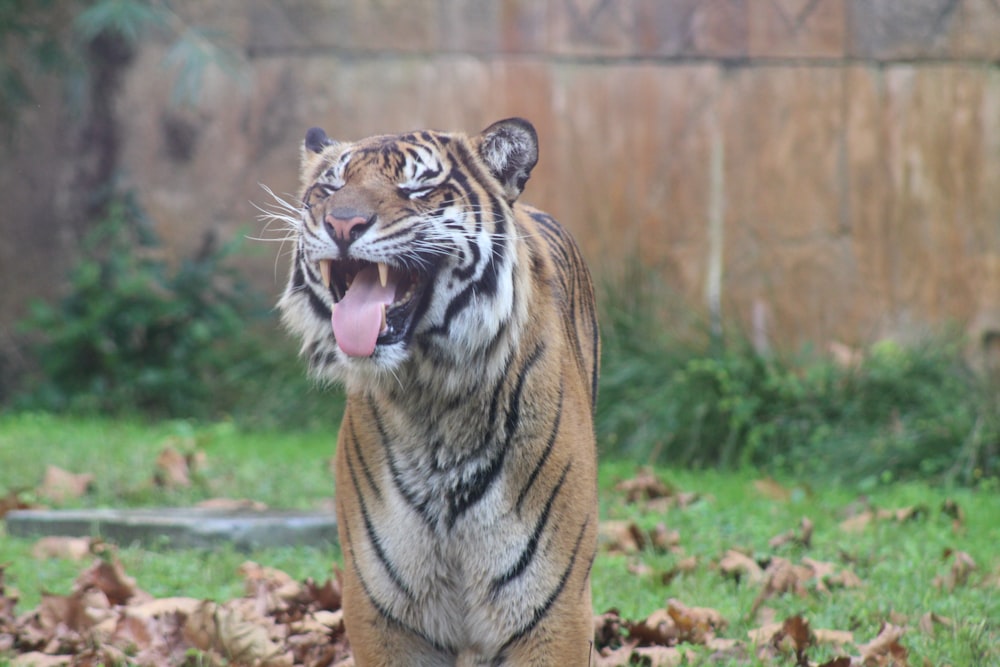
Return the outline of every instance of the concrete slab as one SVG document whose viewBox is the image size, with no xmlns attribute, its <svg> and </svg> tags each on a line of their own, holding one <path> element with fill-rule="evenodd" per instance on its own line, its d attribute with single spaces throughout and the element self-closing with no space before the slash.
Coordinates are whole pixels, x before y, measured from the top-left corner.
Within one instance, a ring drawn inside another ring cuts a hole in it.
<svg viewBox="0 0 1000 667">
<path fill-rule="evenodd" d="M 223 544 L 230 544 L 240 552 L 269 547 L 297 545 L 327 547 L 337 543 L 336 521 L 332 512 L 224 510 L 193 508 L 156 508 L 146 509 L 19 510 L 9 512 L 5 517 L 7 534 L 20 537 L 65 536 L 97 536 L 123 546 L 135 544 L 150 548 L 215 548 Z"/>
</svg>

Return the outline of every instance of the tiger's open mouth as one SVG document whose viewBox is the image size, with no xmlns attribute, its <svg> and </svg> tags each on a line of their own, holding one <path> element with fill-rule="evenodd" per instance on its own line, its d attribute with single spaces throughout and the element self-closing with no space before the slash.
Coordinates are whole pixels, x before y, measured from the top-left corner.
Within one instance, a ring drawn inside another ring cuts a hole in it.
<svg viewBox="0 0 1000 667">
<path fill-rule="evenodd" d="M 407 337 L 413 324 L 416 307 L 427 281 L 416 271 L 393 267 L 381 262 L 373 263 L 361 260 L 341 260 L 320 259 L 318 265 L 323 284 L 331 291 L 334 302 L 331 317 L 331 323 L 337 344 L 345 354 L 354 357 L 370 357 L 378 345 L 393 344 Z"/>
</svg>

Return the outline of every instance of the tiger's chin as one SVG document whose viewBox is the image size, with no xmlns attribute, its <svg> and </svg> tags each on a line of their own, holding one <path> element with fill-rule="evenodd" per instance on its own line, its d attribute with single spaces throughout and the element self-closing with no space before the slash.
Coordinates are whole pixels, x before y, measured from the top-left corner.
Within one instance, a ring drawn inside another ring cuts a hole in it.
<svg viewBox="0 0 1000 667">
<path fill-rule="evenodd" d="M 380 344 L 369 357 L 354 357 L 344 354 L 339 348 L 334 339 L 330 337 L 323 342 L 322 348 L 328 351 L 324 354 L 312 355 L 308 362 L 309 377 L 322 386 L 342 385 L 348 392 L 385 388 L 392 384 L 398 384 L 404 367 L 411 356 L 407 345 L 403 342 Z"/>
</svg>

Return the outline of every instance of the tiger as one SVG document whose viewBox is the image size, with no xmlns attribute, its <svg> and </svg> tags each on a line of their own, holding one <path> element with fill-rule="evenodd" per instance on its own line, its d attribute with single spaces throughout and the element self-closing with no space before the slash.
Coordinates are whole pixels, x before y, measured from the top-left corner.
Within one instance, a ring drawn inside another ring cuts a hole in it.
<svg viewBox="0 0 1000 667">
<path fill-rule="evenodd" d="M 592 279 L 574 239 L 551 215 L 517 201 L 538 159 L 538 134 L 528 120 L 512 118 L 494 123 L 477 135 L 426 130 L 347 141 L 332 140 L 321 127 L 308 130 L 301 148 L 301 187 L 291 232 L 295 242 L 288 283 L 279 301 L 282 322 L 301 342 L 301 352 L 313 378 L 342 385 L 346 399 L 334 456 L 335 509 L 343 558 L 343 614 L 348 638 L 357 666 L 589 665 L 593 657 L 593 623 L 590 579 L 597 543 L 597 451 L 593 419 L 599 373 L 600 341 Z"/>
</svg>

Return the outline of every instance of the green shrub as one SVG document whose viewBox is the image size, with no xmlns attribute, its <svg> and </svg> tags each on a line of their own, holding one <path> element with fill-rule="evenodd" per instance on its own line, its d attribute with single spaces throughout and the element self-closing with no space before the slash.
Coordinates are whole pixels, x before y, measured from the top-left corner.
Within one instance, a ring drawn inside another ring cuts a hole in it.
<svg viewBox="0 0 1000 667">
<path fill-rule="evenodd" d="M 172 267 L 150 226 L 126 198 L 111 202 L 106 216 L 85 239 L 81 259 L 70 271 L 68 293 L 56 304 L 35 303 L 21 330 L 30 338 L 40 374 L 26 402 L 36 407 L 85 410 L 112 413 L 135 411 L 157 416 L 202 416 L 226 406 L 213 391 L 251 362 L 252 344 L 244 332 L 258 315 L 252 293 L 225 261 L 235 246 L 231 244 L 216 249 L 209 241 L 197 254 Z"/>
<path fill-rule="evenodd" d="M 601 298 L 604 353 L 597 422 L 600 443 L 607 454 L 687 467 L 758 467 L 782 473 L 816 474 L 867 483 L 910 475 L 972 482 L 981 477 L 1000 475 L 1000 390 L 967 366 L 958 336 L 942 334 L 921 344 L 905 346 L 885 340 L 872 347 L 857 365 L 844 366 L 811 353 L 790 357 L 758 354 L 744 339 L 712 340 L 705 329 L 648 275 L 626 275 L 626 284 L 606 286 Z"/>
<path fill-rule="evenodd" d="M 344 401 L 339 390 L 320 387 L 310 381 L 289 337 L 279 330 L 271 304 L 253 290 L 228 260 L 241 245 L 236 241 L 217 247 L 208 240 L 197 253 L 176 263 L 169 262 L 157 237 L 136 206 L 125 197 L 112 201 L 106 216 L 85 239 L 80 258 L 70 271 L 67 295 L 55 304 L 37 303 L 19 329 L 27 339 L 37 372 L 23 392 L 12 400 L 14 408 L 70 411 L 94 414 L 132 414 L 153 418 L 231 419 L 248 428 L 336 428 Z"/>
</svg>

